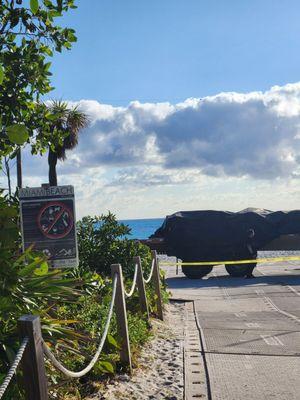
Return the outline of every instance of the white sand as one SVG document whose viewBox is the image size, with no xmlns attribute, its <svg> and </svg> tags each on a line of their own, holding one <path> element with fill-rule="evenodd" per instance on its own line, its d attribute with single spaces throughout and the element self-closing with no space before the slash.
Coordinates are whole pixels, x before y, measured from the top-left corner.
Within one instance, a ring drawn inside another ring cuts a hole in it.
<svg viewBox="0 0 300 400">
<path fill-rule="evenodd" d="M 145 345 L 138 360 L 139 368 L 135 369 L 132 376 L 124 375 L 119 375 L 100 393 L 89 398 L 94 399 L 124 400 L 127 399 L 135 400 L 156 399 L 172 400 L 183 399 L 183 341 L 184 319 L 184 304 L 174 303 L 168 305 L 165 314 L 165 322 L 153 320 L 153 327 L 155 334 L 154 339 Z"/>
</svg>

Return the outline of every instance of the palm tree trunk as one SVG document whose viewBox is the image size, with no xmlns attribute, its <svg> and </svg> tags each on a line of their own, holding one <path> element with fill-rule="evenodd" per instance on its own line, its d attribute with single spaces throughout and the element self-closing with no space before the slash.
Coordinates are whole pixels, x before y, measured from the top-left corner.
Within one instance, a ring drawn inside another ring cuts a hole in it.
<svg viewBox="0 0 300 400">
<path fill-rule="evenodd" d="M 17 163 L 17 186 L 18 188 L 22 188 L 22 163 L 21 152 L 21 148 L 19 148 L 17 152 L 17 157 L 16 155 Z"/>
<path fill-rule="evenodd" d="M 49 185 L 52 186 L 57 186 L 57 177 L 56 168 L 57 162 L 58 156 L 57 158 L 57 153 L 52 151 L 53 150 L 49 149 L 48 157 L 49 173 Z"/>
</svg>

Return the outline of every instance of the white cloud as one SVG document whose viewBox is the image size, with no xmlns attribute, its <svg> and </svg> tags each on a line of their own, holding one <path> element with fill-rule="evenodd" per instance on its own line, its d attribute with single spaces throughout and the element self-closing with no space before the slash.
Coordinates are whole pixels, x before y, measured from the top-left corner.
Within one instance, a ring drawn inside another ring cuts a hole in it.
<svg viewBox="0 0 300 400">
<path fill-rule="evenodd" d="M 83 168 L 100 165 L 125 167 L 148 166 L 158 165 L 165 169 L 198 169 L 203 175 L 226 176 L 247 176 L 257 178 L 270 179 L 293 176 L 299 168 L 300 146 L 299 132 L 300 116 L 300 82 L 281 87 L 277 86 L 266 92 L 236 93 L 224 93 L 199 99 L 188 99 L 181 103 L 173 105 L 168 103 L 142 104 L 136 101 L 131 103 L 126 107 L 114 107 L 107 105 L 102 105 L 95 101 L 84 100 L 77 103 L 79 107 L 90 115 L 92 123 L 90 128 L 82 135 L 79 147 L 76 151 L 77 163 Z"/>
<path fill-rule="evenodd" d="M 78 195 L 80 215 L 113 209 L 123 217 L 162 215 L 171 211 L 169 202 L 173 199 L 174 209 L 213 208 L 227 208 L 237 210 L 251 205 L 269 208 L 289 208 L 297 206 L 297 192 L 293 190 L 291 182 L 299 182 L 300 172 L 300 82 L 283 86 L 275 86 L 268 91 L 244 93 L 227 92 L 203 98 L 191 98 L 177 104 L 163 103 L 140 103 L 134 100 L 126 107 L 116 107 L 100 103 L 94 100 L 82 100 L 75 103 L 90 116 L 91 126 L 81 135 L 78 148 L 68 154 L 67 161 L 58 165 L 59 183 L 75 183 Z M 24 154 L 24 169 L 28 184 L 45 181 L 47 174 L 47 161 Z M 278 195 L 284 186 L 284 196 Z M 265 193 L 261 188 L 268 188 L 269 193 Z M 163 196 L 165 200 L 159 200 L 156 196 Z"/>
<path fill-rule="evenodd" d="M 141 188 L 155 186 L 166 186 L 188 184 L 197 184 L 201 183 L 201 174 L 196 170 L 166 170 L 160 167 L 154 166 L 156 167 L 151 167 L 143 168 L 139 167 L 125 168 L 118 171 L 116 178 L 107 184 L 108 187 L 119 186 L 119 187 L 123 186 Z"/>
</svg>

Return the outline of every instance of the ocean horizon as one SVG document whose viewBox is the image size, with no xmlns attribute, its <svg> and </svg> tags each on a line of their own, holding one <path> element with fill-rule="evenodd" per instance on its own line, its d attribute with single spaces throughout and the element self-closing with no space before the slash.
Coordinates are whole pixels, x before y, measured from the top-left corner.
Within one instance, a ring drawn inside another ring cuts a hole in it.
<svg viewBox="0 0 300 400">
<path fill-rule="evenodd" d="M 128 238 L 133 239 L 146 239 L 156 231 L 162 224 L 164 220 L 164 218 L 149 218 L 147 219 L 126 219 L 118 220 L 119 222 L 124 223 L 124 224 L 129 226 L 131 230 L 131 234 L 127 236 Z"/>
</svg>

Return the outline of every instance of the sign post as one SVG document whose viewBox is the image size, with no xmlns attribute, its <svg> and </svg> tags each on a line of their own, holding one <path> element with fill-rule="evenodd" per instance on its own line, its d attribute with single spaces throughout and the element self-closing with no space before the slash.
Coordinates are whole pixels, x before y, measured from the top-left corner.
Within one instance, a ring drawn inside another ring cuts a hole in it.
<svg viewBox="0 0 300 400">
<path fill-rule="evenodd" d="M 63 186 L 47 187 L 20 188 L 19 192 L 22 232 L 23 250 L 26 250 L 29 246 L 33 245 L 35 250 L 43 252 L 49 259 L 53 267 L 66 268 L 78 266 L 78 253 L 76 231 L 75 204 L 74 203 L 74 190 L 73 186 Z"/>
</svg>

